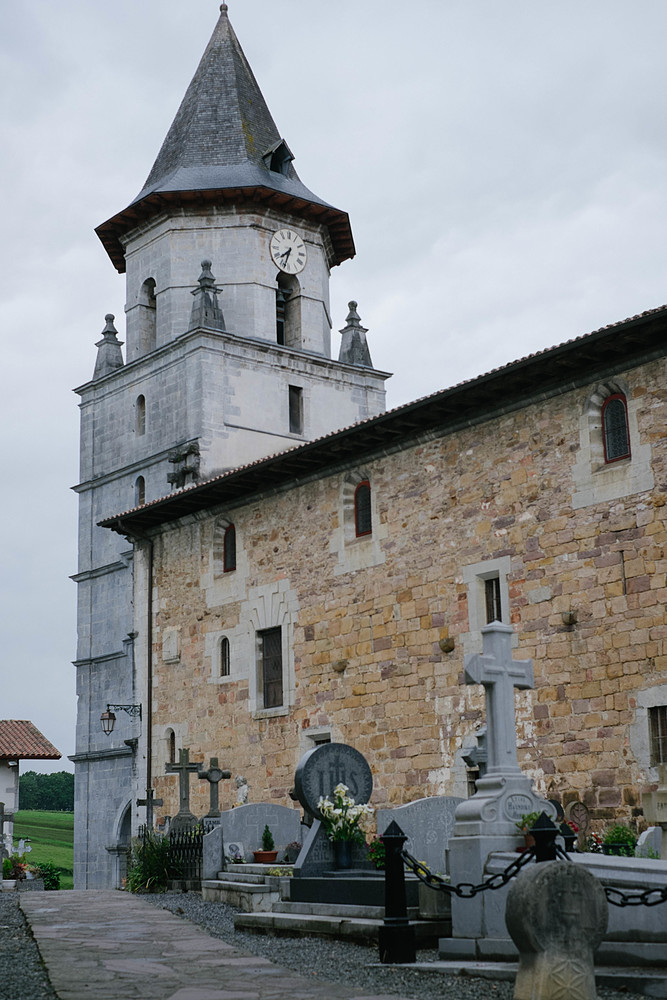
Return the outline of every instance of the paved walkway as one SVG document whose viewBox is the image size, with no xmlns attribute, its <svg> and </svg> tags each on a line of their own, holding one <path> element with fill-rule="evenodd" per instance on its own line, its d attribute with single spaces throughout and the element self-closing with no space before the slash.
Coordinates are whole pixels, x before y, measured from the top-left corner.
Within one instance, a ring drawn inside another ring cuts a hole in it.
<svg viewBox="0 0 667 1000">
<path fill-rule="evenodd" d="M 126 892 L 91 890 L 21 894 L 20 903 L 32 929 L 53 986 L 60 1000 L 189 1000 L 401 1000 L 395 996 L 362 995 L 339 984 L 320 984 L 213 938 L 195 926 Z"/>
</svg>

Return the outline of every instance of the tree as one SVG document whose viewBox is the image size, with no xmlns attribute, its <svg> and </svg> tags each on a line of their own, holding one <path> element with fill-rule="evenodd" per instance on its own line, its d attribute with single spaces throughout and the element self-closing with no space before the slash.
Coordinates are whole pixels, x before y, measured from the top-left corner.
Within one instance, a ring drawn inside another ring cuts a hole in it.
<svg viewBox="0 0 667 1000">
<path fill-rule="evenodd" d="M 39 774 L 33 771 L 29 771 L 19 777 L 19 808 L 23 810 L 74 811 L 74 774 L 63 771 L 50 774 Z"/>
</svg>

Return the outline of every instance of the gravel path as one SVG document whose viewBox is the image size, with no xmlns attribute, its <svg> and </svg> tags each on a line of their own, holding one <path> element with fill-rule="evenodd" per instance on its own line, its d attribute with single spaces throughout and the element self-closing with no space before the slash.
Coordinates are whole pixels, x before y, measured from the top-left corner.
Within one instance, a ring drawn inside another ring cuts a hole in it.
<svg viewBox="0 0 667 1000">
<path fill-rule="evenodd" d="M 275 963 L 306 975 L 317 976 L 319 980 L 339 981 L 349 985 L 354 983 L 362 990 L 371 994 L 394 994 L 421 1000 L 513 1000 L 514 983 L 445 975 L 390 966 L 372 967 L 377 961 L 377 950 L 365 946 L 322 937 L 277 937 L 234 930 L 233 920 L 236 910 L 224 904 L 204 902 L 197 893 L 169 893 L 142 897 L 154 905 L 163 907 L 202 926 L 213 936 L 233 944 L 241 950 L 264 956 Z M 597 1000 L 645 1000 L 637 994 L 599 987 Z M 420 950 L 417 955 L 418 962 L 435 962 L 438 958 L 436 950 Z"/>
<path fill-rule="evenodd" d="M 360 945 L 324 938 L 273 937 L 234 930 L 233 921 L 235 910 L 223 904 L 203 902 L 197 893 L 169 893 L 142 897 L 147 903 L 164 908 L 203 927 L 210 934 L 232 944 L 240 950 L 263 956 L 278 964 L 305 975 L 317 976 L 318 981 L 337 981 L 358 986 L 360 990 L 374 994 L 391 994 L 424 1000 L 513 1000 L 513 984 L 474 978 L 451 977 L 391 966 L 373 967 L 377 960 L 376 950 Z M 14 893 L 0 893 L 0 1000 L 59 1000 L 50 984 L 38 951 L 19 905 L 19 896 Z M 638 994 L 598 988 L 598 1000 L 642 1000 Z M 418 953 L 419 962 L 432 962 L 438 960 L 435 950 L 425 950 Z"/>
</svg>

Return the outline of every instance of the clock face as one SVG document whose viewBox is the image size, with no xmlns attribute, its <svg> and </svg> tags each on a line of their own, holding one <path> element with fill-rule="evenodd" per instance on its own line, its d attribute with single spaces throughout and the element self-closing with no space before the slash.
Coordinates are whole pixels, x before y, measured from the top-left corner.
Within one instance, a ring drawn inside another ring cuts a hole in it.
<svg viewBox="0 0 667 1000">
<path fill-rule="evenodd" d="M 289 229 L 282 229 L 273 234 L 270 241 L 270 251 L 272 259 L 278 268 L 287 274 L 295 274 L 300 272 L 305 268 L 307 257 L 307 252 L 305 244 L 301 237 L 295 232 Z"/>
</svg>

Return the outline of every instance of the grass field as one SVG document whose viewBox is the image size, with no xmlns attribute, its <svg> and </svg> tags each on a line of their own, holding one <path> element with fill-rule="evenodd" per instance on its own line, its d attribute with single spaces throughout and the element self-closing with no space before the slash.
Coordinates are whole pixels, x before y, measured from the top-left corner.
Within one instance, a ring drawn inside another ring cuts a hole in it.
<svg viewBox="0 0 667 1000">
<path fill-rule="evenodd" d="M 14 826 L 14 839 L 15 845 L 19 838 L 29 838 L 32 849 L 27 859 L 30 864 L 37 865 L 41 862 L 50 861 L 60 870 L 61 880 L 60 885 L 61 889 L 71 889 L 73 885 L 73 827 L 74 813 L 22 810 L 15 813 Z"/>
</svg>

